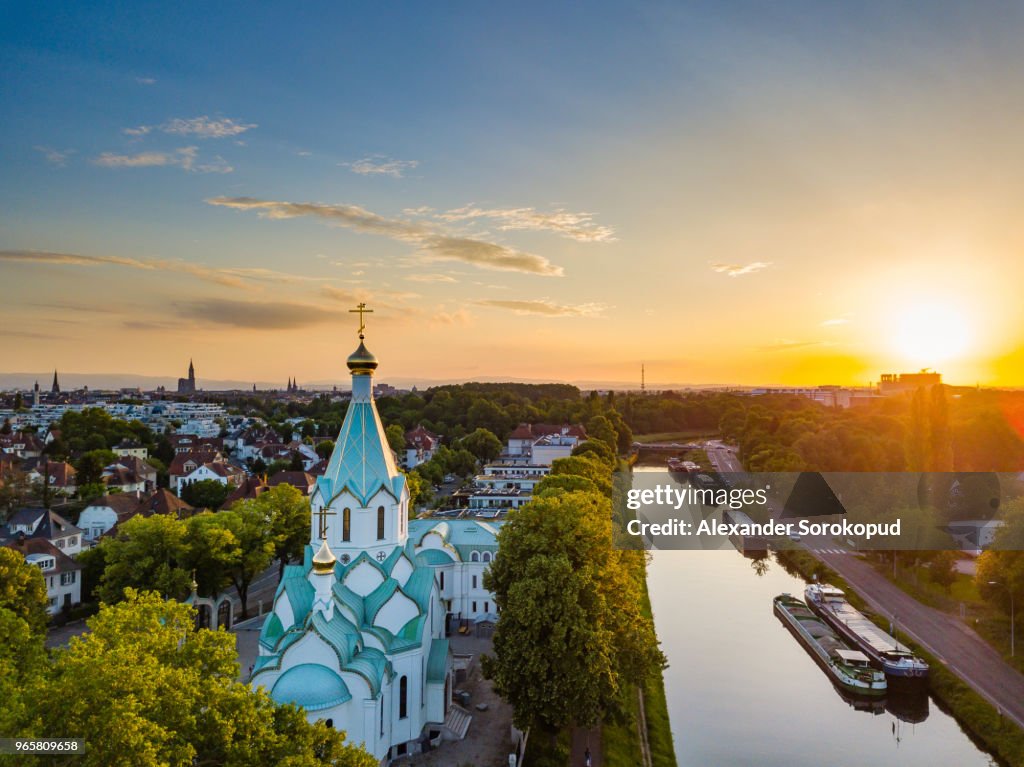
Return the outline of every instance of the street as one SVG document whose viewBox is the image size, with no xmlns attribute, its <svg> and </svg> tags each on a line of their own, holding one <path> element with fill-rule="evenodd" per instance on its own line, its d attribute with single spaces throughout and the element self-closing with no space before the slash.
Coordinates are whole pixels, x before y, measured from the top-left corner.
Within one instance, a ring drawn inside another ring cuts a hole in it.
<svg viewBox="0 0 1024 767">
<path fill-rule="evenodd" d="M 807 543 L 810 553 L 837 572 L 880 615 L 896 618 L 897 626 L 940 660 L 953 672 L 992 704 L 998 707 L 1007 718 L 1024 728 L 1024 676 L 1007 664 L 999 653 L 958 618 L 922 604 L 890 582 L 859 557 L 846 553 L 832 544 L 830 551 L 816 550 Z"/>
</svg>

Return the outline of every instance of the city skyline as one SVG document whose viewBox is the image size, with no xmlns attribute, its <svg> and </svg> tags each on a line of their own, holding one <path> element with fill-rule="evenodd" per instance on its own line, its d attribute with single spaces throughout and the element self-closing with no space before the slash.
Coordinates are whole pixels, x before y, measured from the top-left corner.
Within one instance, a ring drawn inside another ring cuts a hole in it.
<svg viewBox="0 0 1024 767">
<path fill-rule="evenodd" d="M 368 6 L 328 7 L 304 21 L 285 11 L 203 7 L 205 27 L 186 6 L 146 11 L 108 6 L 14 9 L 0 39 L 5 72 L 0 130 L 0 274 L 5 290 L 3 374 L 38 371 L 178 377 L 192 355 L 206 380 L 344 382 L 344 356 L 358 343 L 348 309 L 359 300 L 374 304 L 366 341 L 381 359 L 383 380 L 637 381 L 643 363 L 649 385 L 865 385 L 883 373 L 935 368 L 953 385 L 1020 386 L 1024 380 L 1024 311 L 1014 291 L 1024 275 L 1017 224 L 1019 135 L 1022 10 L 1004 8 L 985 15 L 936 5 L 927 16 L 886 6 L 687 7 L 647 3 L 582 13 L 536 5 L 529 14 L 493 8 L 380 10 Z"/>
</svg>

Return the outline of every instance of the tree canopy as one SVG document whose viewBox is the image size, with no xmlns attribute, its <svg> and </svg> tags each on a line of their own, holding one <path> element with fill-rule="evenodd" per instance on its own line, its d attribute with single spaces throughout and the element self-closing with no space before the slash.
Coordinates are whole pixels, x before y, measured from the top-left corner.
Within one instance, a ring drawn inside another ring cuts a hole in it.
<svg viewBox="0 0 1024 767">
<path fill-rule="evenodd" d="M 343 742 L 344 734 L 319 723 L 309 725 L 299 708 L 276 705 L 264 690 L 252 690 L 240 681 L 233 635 L 195 628 L 195 613 L 190 606 L 162 599 L 158 594 L 128 591 L 124 603 L 104 607 L 88 621 L 89 631 L 54 653 L 52 659 L 44 663 L 14 710 L 0 702 L 0 723 L 6 716 L 18 719 L 8 731 L 35 737 L 67 732 L 87 737 L 86 754 L 71 763 L 91 767 L 189 767 L 196 764 L 241 767 L 257 764 L 315 767 L 320 764 L 341 767 L 371 767 L 377 763 L 366 751 Z M 0 608 L 0 637 L 8 622 Z M 38 761 L 31 758 L 21 763 L 31 765 Z M 0 644 L 0 665 L 5 653 Z"/>
</svg>

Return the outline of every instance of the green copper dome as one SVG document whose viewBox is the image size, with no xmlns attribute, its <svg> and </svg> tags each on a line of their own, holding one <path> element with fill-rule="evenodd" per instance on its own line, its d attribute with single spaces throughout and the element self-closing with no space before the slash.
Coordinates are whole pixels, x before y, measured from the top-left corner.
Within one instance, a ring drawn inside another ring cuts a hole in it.
<svg viewBox="0 0 1024 767">
<path fill-rule="evenodd" d="M 347 360 L 347 365 L 352 373 L 358 375 L 372 374 L 378 365 L 378 359 L 369 351 L 361 340 L 358 349 L 350 355 Z"/>
</svg>

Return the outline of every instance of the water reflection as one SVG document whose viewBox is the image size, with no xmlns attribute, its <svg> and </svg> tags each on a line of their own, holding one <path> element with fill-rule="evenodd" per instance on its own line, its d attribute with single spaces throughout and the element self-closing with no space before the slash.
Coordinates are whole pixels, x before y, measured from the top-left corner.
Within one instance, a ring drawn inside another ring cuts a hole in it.
<svg viewBox="0 0 1024 767">
<path fill-rule="evenodd" d="M 994 759 L 978 749 L 950 716 L 923 696 L 903 696 L 892 690 L 883 700 L 859 701 L 835 688 L 802 647 L 772 614 L 772 598 L 782 592 L 802 594 L 804 583 L 764 556 L 744 557 L 734 551 L 654 551 L 648 580 L 658 632 L 670 664 L 664 676 L 679 767 L 758 765 L 764 767 L 878 767 L 884 765 L 919 767 L 996 765 Z"/>
</svg>

